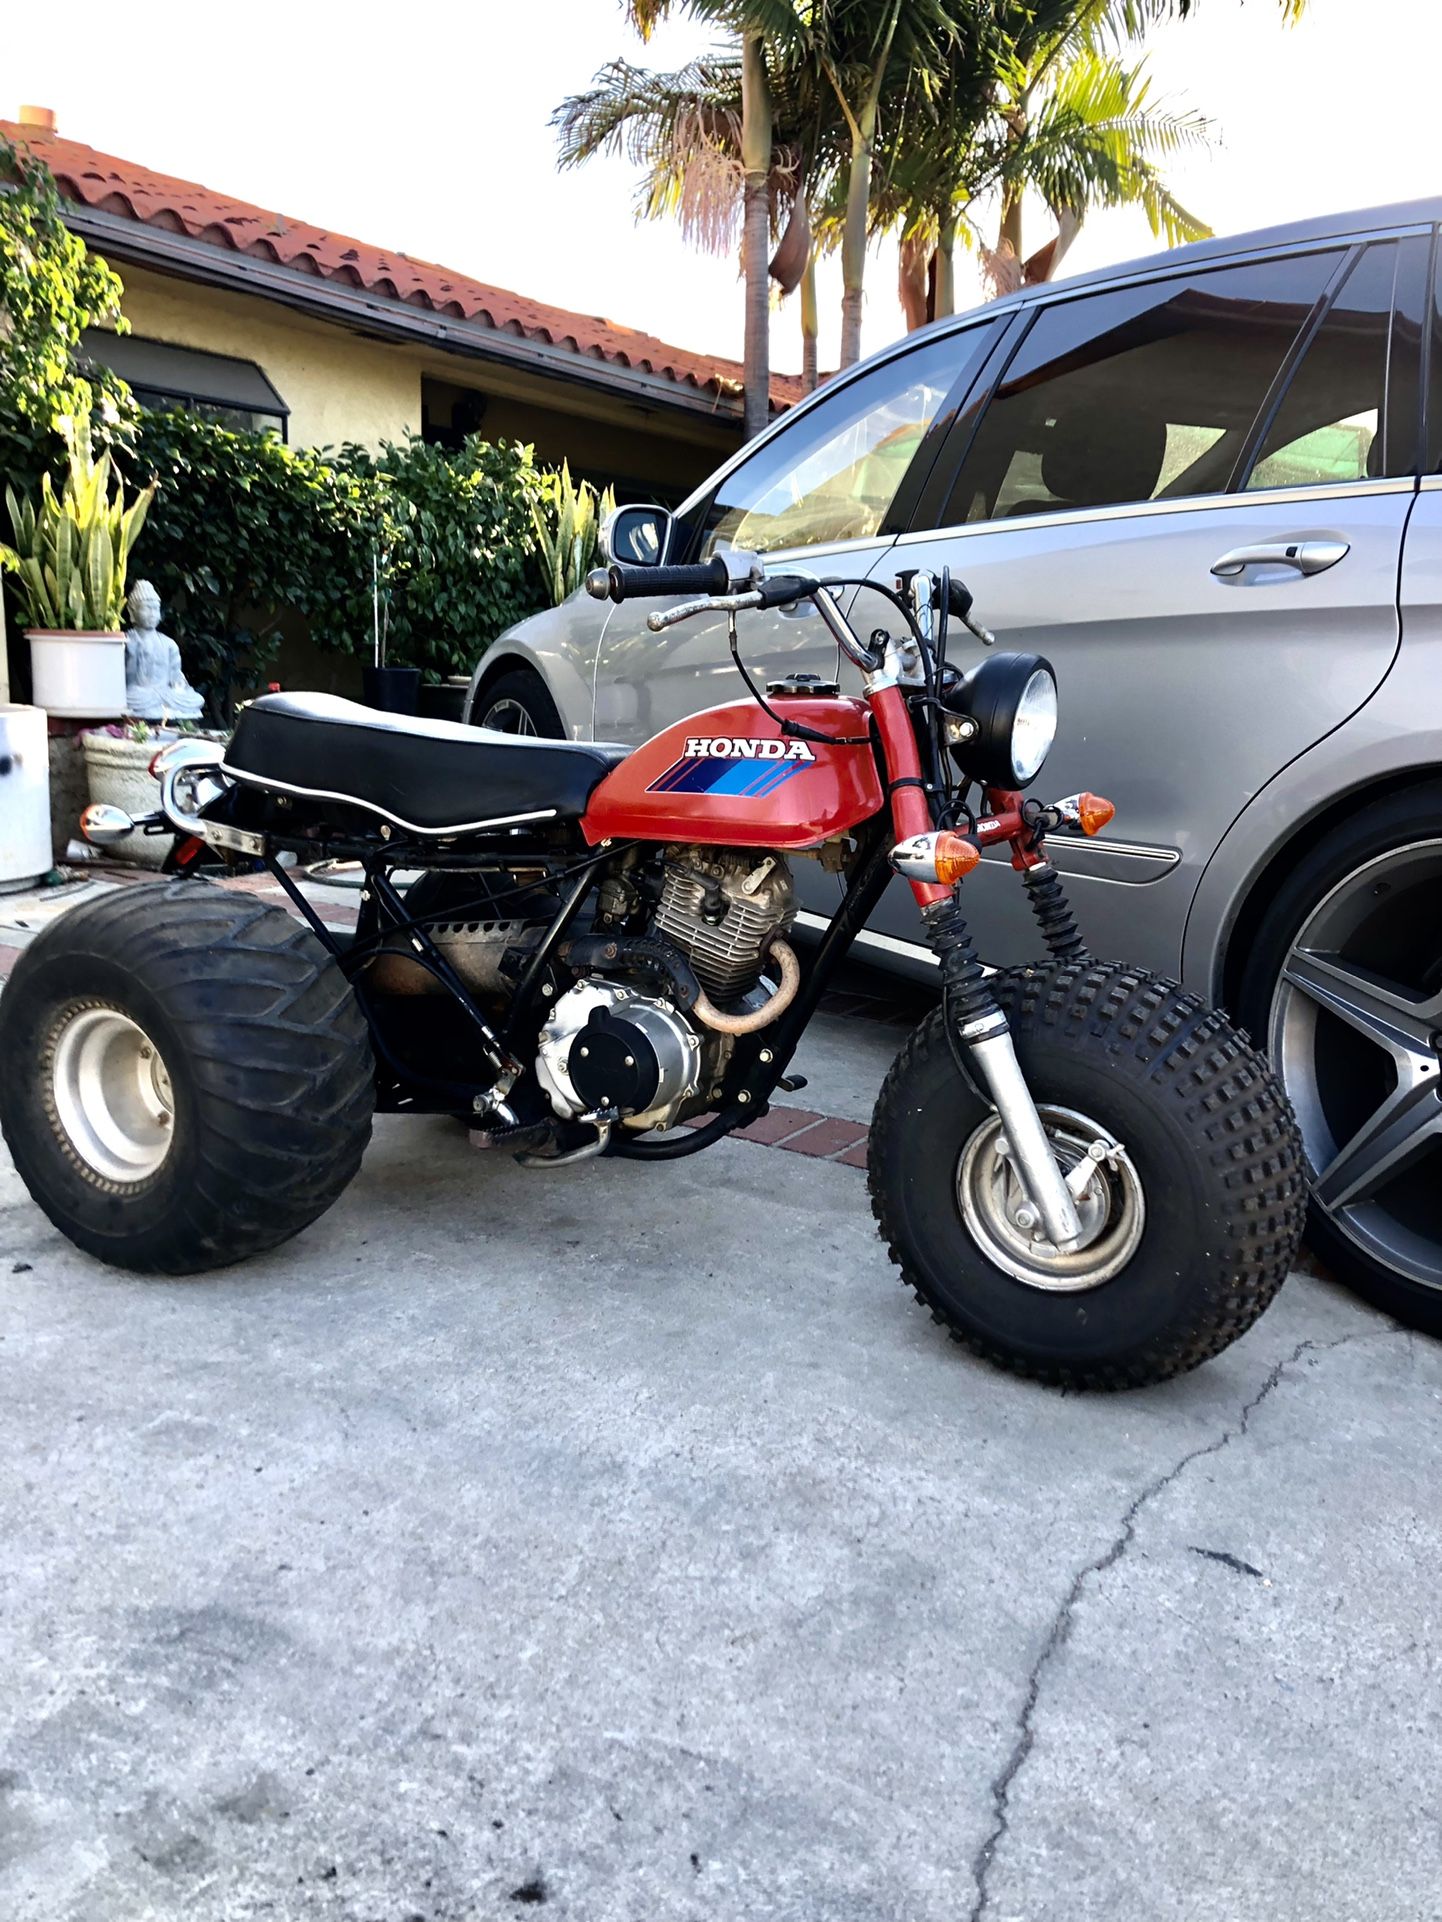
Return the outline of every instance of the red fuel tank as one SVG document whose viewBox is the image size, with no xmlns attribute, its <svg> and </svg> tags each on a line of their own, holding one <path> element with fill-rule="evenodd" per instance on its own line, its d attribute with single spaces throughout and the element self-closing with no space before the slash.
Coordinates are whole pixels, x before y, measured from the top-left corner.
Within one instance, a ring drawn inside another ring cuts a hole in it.
<svg viewBox="0 0 1442 1922">
<path fill-rule="evenodd" d="M 868 735 L 868 708 L 852 698 L 777 697 L 776 707 L 786 718 L 848 743 L 839 746 L 787 736 L 756 702 L 747 700 L 703 711 L 655 735 L 604 778 L 593 793 L 581 826 L 590 845 L 606 839 L 680 841 L 795 851 L 813 847 L 860 824 L 884 809 L 885 797 Z"/>
</svg>

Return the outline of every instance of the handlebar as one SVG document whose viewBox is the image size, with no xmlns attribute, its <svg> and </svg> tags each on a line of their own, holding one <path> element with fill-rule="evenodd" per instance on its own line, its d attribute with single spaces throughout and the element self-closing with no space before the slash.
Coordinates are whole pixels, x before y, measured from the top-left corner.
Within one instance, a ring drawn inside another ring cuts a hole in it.
<svg viewBox="0 0 1442 1922">
<path fill-rule="evenodd" d="M 608 568 L 591 570 L 586 579 L 587 592 L 594 598 L 621 603 L 629 599 L 685 593 L 708 595 L 724 595 L 733 584 L 724 554 L 718 553 L 702 564 L 641 566 L 613 563 Z"/>
</svg>

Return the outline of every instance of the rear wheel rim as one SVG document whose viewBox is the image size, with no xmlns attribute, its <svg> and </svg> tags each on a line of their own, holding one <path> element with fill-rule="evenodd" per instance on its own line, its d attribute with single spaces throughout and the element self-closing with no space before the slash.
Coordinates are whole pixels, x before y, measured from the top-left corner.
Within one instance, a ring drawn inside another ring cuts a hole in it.
<svg viewBox="0 0 1442 1922">
<path fill-rule="evenodd" d="M 1355 868 L 1308 913 L 1288 950 L 1273 997 L 1269 1028 L 1269 1049 L 1296 1112 L 1308 1163 L 1313 1206 L 1344 1239 L 1366 1256 L 1417 1284 L 1442 1292 L 1442 1240 L 1437 1231 L 1436 1178 L 1442 1167 L 1442 964 L 1435 930 L 1442 893 L 1442 838 L 1433 837 L 1390 850 Z"/>
<path fill-rule="evenodd" d="M 149 1180 L 163 1165 L 173 1141 L 174 1098 L 170 1077 L 161 1054 L 146 1032 L 122 1011 L 100 1004 L 86 1004 L 69 1010 L 54 1032 L 50 1052 L 51 1097 L 56 1123 L 77 1159 L 92 1173 L 109 1182 L 131 1187 Z"/>
<path fill-rule="evenodd" d="M 1000 1116 L 992 1112 L 963 1144 L 956 1173 L 957 1204 L 967 1233 L 991 1263 L 1027 1286 L 1054 1293 L 1074 1293 L 1098 1287 L 1116 1276 L 1134 1256 L 1145 1226 L 1145 1203 L 1141 1180 L 1125 1148 L 1089 1118 L 1073 1110 L 1039 1103 L 1036 1108 L 1065 1177 L 1099 1144 L 1104 1149 L 1081 1192 L 1073 1195 L 1083 1230 L 1083 1245 L 1066 1255 L 1015 1220 L 1016 1209 L 1029 1205 L 1006 1143 Z"/>
<path fill-rule="evenodd" d="M 485 728 L 515 735 L 537 736 L 538 730 L 529 711 L 520 701 L 510 698 L 504 698 L 495 702 L 484 714 L 481 725 Z"/>
</svg>

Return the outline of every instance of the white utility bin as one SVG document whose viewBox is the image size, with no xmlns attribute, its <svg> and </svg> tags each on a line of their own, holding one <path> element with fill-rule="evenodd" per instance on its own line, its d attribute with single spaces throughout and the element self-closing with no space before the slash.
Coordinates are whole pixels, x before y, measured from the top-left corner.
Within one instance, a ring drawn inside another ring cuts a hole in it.
<svg viewBox="0 0 1442 1922">
<path fill-rule="evenodd" d="M 126 710 L 126 657 L 124 633 L 29 630 L 33 704 L 62 719 L 117 720 Z"/>
<path fill-rule="evenodd" d="M 27 882 L 45 874 L 52 868 L 47 717 L 40 707 L 0 704 L 0 888 Z"/>
</svg>

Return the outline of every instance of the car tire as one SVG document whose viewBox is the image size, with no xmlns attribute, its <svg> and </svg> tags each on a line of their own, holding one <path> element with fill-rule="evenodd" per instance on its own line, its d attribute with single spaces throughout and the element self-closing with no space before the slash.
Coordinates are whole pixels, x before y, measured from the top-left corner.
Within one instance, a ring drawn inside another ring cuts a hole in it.
<svg viewBox="0 0 1442 1922">
<path fill-rule="evenodd" d="M 1436 1202 L 1442 1164 L 1442 943 L 1438 941 L 1436 903 L 1442 893 L 1442 782 L 1434 782 L 1363 805 L 1308 853 L 1278 889 L 1254 937 L 1236 1001 L 1240 1021 L 1268 1052 L 1297 1113 L 1307 1160 L 1310 1191 L 1308 1241 L 1316 1255 L 1345 1284 L 1409 1326 L 1442 1334 L 1442 1211 Z"/>
<path fill-rule="evenodd" d="M 472 709 L 472 724 L 502 732 L 551 739 L 566 739 L 566 731 L 556 704 L 540 675 L 525 669 L 512 669 L 501 674 L 480 693 Z"/>
<path fill-rule="evenodd" d="M 0 1001 L 0 1127 L 19 1174 L 42 1211 L 75 1245 L 104 1262 L 140 1273 L 179 1276 L 223 1266 L 279 1245 L 323 1214 L 355 1175 L 370 1136 L 375 1092 L 367 1021 L 345 976 L 311 930 L 279 908 L 198 879 L 124 888 L 72 910 L 47 928 L 22 955 Z"/>
</svg>

